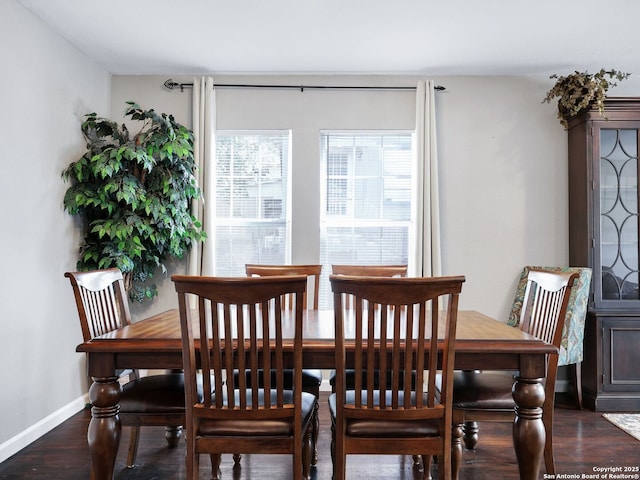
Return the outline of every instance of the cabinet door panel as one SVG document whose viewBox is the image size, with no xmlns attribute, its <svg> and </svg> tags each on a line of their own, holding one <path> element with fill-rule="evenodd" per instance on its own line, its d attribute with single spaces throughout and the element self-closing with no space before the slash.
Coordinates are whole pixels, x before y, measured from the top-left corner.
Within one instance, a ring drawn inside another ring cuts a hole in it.
<svg viewBox="0 0 640 480">
<path fill-rule="evenodd" d="M 640 326 L 638 322 L 632 321 L 628 318 L 614 318 L 604 318 L 602 322 L 603 334 L 602 344 L 605 369 L 604 368 L 603 390 L 611 392 L 620 391 L 640 391 L 640 368 L 638 368 L 638 361 L 637 354 L 640 343 Z"/>
</svg>

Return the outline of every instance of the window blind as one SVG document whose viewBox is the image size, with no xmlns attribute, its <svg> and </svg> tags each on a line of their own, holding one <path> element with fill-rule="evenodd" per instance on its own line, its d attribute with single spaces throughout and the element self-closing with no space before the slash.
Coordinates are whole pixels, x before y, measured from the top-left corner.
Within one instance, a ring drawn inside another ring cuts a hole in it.
<svg viewBox="0 0 640 480">
<path fill-rule="evenodd" d="M 408 264 L 409 238 L 411 215 L 413 145 L 411 132 L 383 132 L 322 132 L 321 137 L 322 206 L 321 219 L 320 258 L 324 272 L 320 295 L 320 308 L 332 308 L 332 301 L 328 278 L 332 264 L 357 264 L 361 265 Z"/>
<path fill-rule="evenodd" d="M 244 264 L 249 263 L 287 264 L 289 229 L 289 209 L 290 131 L 282 132 L 218 132 L 216 138 L 216 258 L 215 274 L 222 276 L 245 275 Z"/>
</svg>

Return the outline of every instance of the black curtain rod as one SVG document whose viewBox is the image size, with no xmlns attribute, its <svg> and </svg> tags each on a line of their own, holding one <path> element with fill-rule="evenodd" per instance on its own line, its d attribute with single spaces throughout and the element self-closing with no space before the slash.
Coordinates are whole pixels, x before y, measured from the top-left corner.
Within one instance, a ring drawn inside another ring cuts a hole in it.
<svg viewBox="0 0 640 480">
<path fill-rule="evenodd" d="M 214 84 L 214 87 L 229 88 L 260 88 L 283 89 L 298 89 L 302 92 L 306 89 L 331 89 L 354 90 L 403 90 L 407 91 L 416 89 L 416 87 L 382 86 L 333 86 L 311 85 L 281 85 L 259 84 Z M 167 79 L 163 84 L 167 89 L 171 90 L 179 88 L 181 92 L 186 88 L 192 88 L 194 83 L 185 83 L 175 82 L 171 79 Z M 445 87 L 438 85 L 433 88 L 440 91 L 445 90 Z"/>
</svg>

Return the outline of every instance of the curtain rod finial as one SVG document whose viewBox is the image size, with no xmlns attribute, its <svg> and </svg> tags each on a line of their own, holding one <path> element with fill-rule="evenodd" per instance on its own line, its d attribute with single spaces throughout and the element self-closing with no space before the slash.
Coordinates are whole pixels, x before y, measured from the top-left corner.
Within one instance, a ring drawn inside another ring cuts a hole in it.
<svg viewBox="0 0 640 480">
<path fill-rule="evenodd" d="M 175 89 L 173 88 L 180 85 L 180 84 L 175 82 L 170 78 L 165 81 L 163 85 L 168 89 L 171 90 Z"/>
</svg>

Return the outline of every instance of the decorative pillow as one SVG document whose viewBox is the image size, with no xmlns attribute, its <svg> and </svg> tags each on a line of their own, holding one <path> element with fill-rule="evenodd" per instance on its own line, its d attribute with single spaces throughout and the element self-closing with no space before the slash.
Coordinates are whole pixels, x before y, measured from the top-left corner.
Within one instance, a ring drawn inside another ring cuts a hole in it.
<svg viewBox="0 0 640 480">
<path fill-rule="evenodd" d="M 528 274 L 531 269 L 579 273 L 571 293 L 564 326 L 560 349 L 558 365 L 568 365 L 583 361 L 583 349 L 584 329 L 592 272 L 590 268 L 582 267 L 548 267 L 526 266 L 521 274 L 514 301 L 507 323 L 512 326 L 518 326 L 525 292 Z"/>
</svg>

